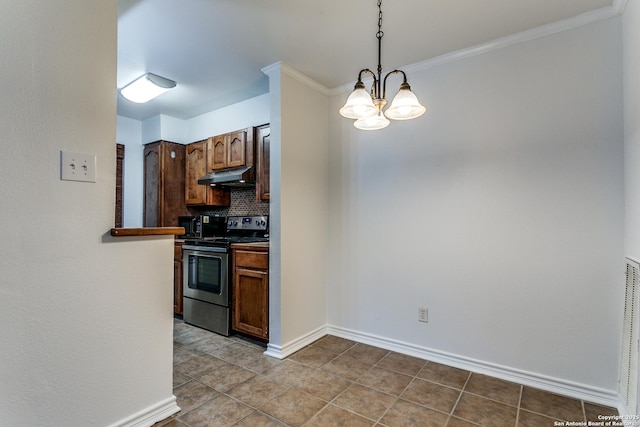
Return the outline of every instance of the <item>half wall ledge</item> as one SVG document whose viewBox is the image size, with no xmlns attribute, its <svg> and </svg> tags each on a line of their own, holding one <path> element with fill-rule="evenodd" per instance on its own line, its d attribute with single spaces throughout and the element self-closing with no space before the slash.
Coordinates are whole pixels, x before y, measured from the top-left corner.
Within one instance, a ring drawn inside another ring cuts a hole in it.
<svg viewBox="0 0 640 427">
<path fill-rule="evenodd" d="M 111 236 L 118 237 L 141 236 L 170 235 L 182 235 L 186 233 L 184 227 L 144 227 L 142 228 L 111 228 Z"/>
</svg>

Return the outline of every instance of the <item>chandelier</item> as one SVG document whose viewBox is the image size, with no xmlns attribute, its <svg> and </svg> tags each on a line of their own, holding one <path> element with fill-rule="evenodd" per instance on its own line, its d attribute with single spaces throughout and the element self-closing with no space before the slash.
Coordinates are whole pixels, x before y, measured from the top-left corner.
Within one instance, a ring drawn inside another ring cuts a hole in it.
<svg viewBox="0 0 640 427">
<path fill-rule="evenodd" d="M 406 120 L 418 117 L 425 113 L 426 108 L 420 104 L 416 96 L 411 90 L 404 72 L 398 69 L 388 72 L 382 80 L 381 51 L 381 41 L 383 36 L 382 27 L 382 13 L 381 6 L 382 0 L 378 0 L 377 6 L 379 10 L 377 40 L 378 38 L 378 56 L 377 75 L 367 67 L 359 72 L 357 81 L 353 90 L 344 106 L 339 110 L 340 114 L 346 118 L 355 119 L 354 126 L 359 129 L 366 130 L 375 130 L 384 128 L 390 124 L 388 119 L 399 120 Z M 387 103 L 386 98 L 386 84 L 388 76 L 402 73 L 403 81 L 389 108 L 382 112 Z M 365 88 L 362 77 L 366 73 L 374 77 L 369 93 Z"/>
</svg>

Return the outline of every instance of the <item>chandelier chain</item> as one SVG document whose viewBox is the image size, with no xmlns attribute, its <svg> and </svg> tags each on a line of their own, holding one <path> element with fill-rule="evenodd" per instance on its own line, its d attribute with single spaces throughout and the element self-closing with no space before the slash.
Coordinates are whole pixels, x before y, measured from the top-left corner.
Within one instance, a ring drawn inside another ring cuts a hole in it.
<svg viewBox="0 0 640 427">
<path fill-rule="evenodd" d="M 379 9 L 378 30 L 376 36 L 378 40 L 378 54 L 377 75 L 378 73 L 377 84 L 372 85 L 372 92 L 375 86 L 375 98 L 381 98 L 381 82 L 382 69 L 381 60 L 381 41 L 384 34 L 382 30 L 382 10 L 381 8 L 382 0 L 378 0 L 377 4 Z"/>
<path fill-rule="evenodd" d="M 382 10 L 381 8 L 382 0 L 378 0 L 378 3 L 377 3 L 379 11 L 378 27 L 378 31 L 376 35 L 377 38 L 382 38 L 384 34 L 382 31 Z"/>
</svg>

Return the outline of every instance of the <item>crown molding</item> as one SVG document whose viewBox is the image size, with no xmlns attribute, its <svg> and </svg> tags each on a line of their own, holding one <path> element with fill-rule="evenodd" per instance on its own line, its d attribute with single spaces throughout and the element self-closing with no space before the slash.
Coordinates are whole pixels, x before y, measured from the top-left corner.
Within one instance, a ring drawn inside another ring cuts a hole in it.
<svg viewBox="0 0 640 427">
<path fill-rule="evenodd" d="M 306 86 L 326 96 L 330 96 L 331 94 L 329 89 L 307 76 L 285 63 L 280 61 L 265 67 L 260 70 L 270 78 L 273 73 L 280 72 L 292 78 Z"/>
<path fill-rule="evenodd" d="M 628 0 L 614 0 L 612 6 L 613 10 L 614 9 L 621 15 L 623 14 L 627 4 Z"/>
<path fill-rule="evenodd" d="M 611 6 L 604 7 L 569 18 L 540 26 L 481 44 L 445 54 L 416 63 L 400 67 L 406 72 L 419 72 L 433 67 L 468 58 L 485 53 L 526 42 L 554 34 L 566 31 L 582 26 L 601 21 L 623 14 L 628 0 L 614 0 Z M 352 91 L 355 81 L 329 90 L 329 95 L 336 95 Z"/>
</svg>

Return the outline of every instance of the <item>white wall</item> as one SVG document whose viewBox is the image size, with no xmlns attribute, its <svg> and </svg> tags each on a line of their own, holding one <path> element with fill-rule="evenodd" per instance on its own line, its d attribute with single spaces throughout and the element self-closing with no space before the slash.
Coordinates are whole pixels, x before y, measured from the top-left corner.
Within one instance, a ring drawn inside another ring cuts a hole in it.
<svg viewBox="0 0 640 427">
<path fill-rule="evenodd" d="M 77 0 L 4 2 L 0 22 L 2 77 L 0 84 L 0 127 L 4 139 L 0 166 L 0 268 L 0 424 L 4 426 L 107 426 L 161 408 L 176 409 L 172 393 L 172 237 L 158 237 L 142 242 L 133 240 L 115 241 L 108 233 L 114 222 L 116 95 L 116 1 L 88 2 Z M 97 183 L 60 181 L 60 150 L 94 153 L 97 157 Z"/>
<path fill-rule="evenodd" d="M 192 141 L 186 141 L 186 124 L 184 120 L 162 114 L 159 114 L 141 122 L 142 124 L 142 134 L 141 138 L 143 144 L 154 142 L 161 140 L 184 144 Z"/>
<path fill-rule="evenodd" d="M 336 114 L 348 94 L 332 97 L 330 104 L 330 217 L 331 223 L 328 292 L 328 321 L 336 329 L 427 350 L 459 360 L 475 361 L 507 371 L 612 395 L 616 388 L 621 321 L 624 210 L 620 17 L 428 69 L 413 71 L 408 77 L 413 90 L 429 109 L 425 116 L 408 122 L 394 122 L 386 129 L 369 133 L 353 129 L 352 122 Z M 419 323 L 416 319 L 421 304 L 429 309 L 429 323 Z"/>
<path fill-rule="evenodd" d="M 252 126 L 258 126 L 269 122 L 270 118 L 269 114 L 270 100 L 269 94 L 265 94 L 222 108 L 218 109 L 190 119 L 186 121 L 186 143 L 202 140 L 212 136 L 221 134 Z"/>
<path fill-rule="evenodd" d="M 640 72 L 640 6 L 637 1 L 629 1 L 624 12 L 623 23 L 623 68 L 624 104 L 625 184 L 625 255 L 640 262 L 640 117 L 640 83 L 638 79 Z"/>
<path fill-rule="evenodd" d="M 271 152 L 270 267 L 270 348 L 287 348 L 326 325 L 326 304 L 328 209 L 328 127 L 328 99 L 318 85 L 284 64 L 275 64 L 264 71 L 270 77 L 271 109 Z"/>
<path fill-rule="evenodd" d="M 625 126 L 624 130 L 625 142 L 625 190 L 626 212 L 625 255 L 640 261 L 640 117 L 640 83 L 638 79 L 640 72 L 640 6 L 637 1 L 628 1 L 624 16 L 624 36 L 623 40 L 624 52 L 624 119 Z"/>
<path fill-rule="evenodd" d="M 139 121 L 122 117 L 127 121 L 138 122 L 141 127 L 140 142 L 144 144 L 160 140 L 164 140 L 183 144 L 187 144 L 208 138 L 208 137 L 252 126 L 258 126 L 269 122 L 270 94 L 265 94 L 243 101 L 185 120 L 180 119 L 166 115 L 159 115 L 151 117 L 143 121 Z M 118 127 L 118 138 L 122 137 L 121 132 L 128 132 L 128 129 Z"/>
</svg>

